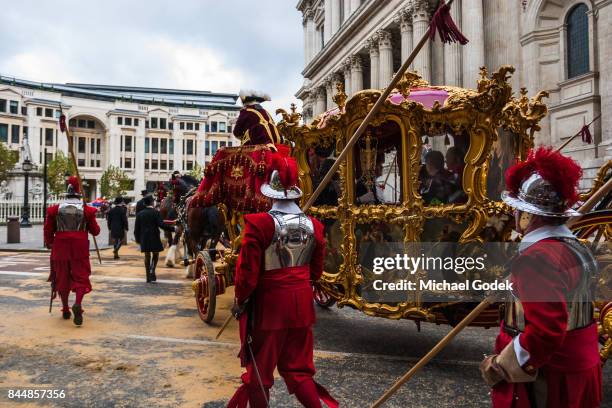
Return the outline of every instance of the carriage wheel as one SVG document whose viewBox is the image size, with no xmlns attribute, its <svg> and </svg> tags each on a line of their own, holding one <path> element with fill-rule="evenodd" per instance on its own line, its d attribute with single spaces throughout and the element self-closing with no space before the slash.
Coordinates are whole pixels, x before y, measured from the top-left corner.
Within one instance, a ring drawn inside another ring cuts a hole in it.
<svg viewBox="0 0 612 408">
<path fill-rule="evenodd" d="M 318 306 L 324 308 L 328 308 L 335 304 L 336 300 L 328 294 L 318 285 L 313 285 L 313 295 L 314 299 Z"/>
<path fill-rule="evenodd" d="M 198 253 L 194 267 L 195 279 L 197 280 L 202 277 L 206 277 L 206 286 L 205 290 L 198 290 L 195 294 L 198 313 L 201 319 L 206 323 L 210 323 L 214 318 L 216 303 L 216 282 L 213 263 L 207 251 L 202 251 Z M 202 279 L 201 285 L 204 285 L 204 279 Z"/>
</svg>

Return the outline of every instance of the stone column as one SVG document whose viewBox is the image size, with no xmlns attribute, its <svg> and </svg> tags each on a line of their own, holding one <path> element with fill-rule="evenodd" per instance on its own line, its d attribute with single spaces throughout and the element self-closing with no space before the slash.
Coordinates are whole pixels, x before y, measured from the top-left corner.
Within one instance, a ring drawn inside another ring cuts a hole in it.
<svg viewBox="0 0 612 408">
<path fill-rule="evenodd" d="M 378 84 L 380 88 L 386 87 L 390 82 L 393 76 L 393 51 L 391 33 L 386 30 L 380 30 L 376 33 L 378 34 L 378 39 L 380 62 L 379 80 Z"/>
<path fill-rule="evenodd" d="M 326 104 L 324 111 L 328 110 L 334 105 L 333 98 L 335 91 L 335 84 L 332 76 L 330 76 L 325 82 Z"/>
<path fill-rule="evenodd" d="M 304 13 L 303 21 L 303 25 L 304 47 L 304 65 L 307 65 L 310 59 L 310 47 L 308 31 L 308 21 L 305 14 Z"/>
<path fill-rule="evenodd" d="M 462 87 L 462 50 L 463 46 L 458 43 L 452 43 L 448 44 L 444 44 L 444 85 Z M 451 7 L 451 16 L 457 25 L 461 30 L 462 26 L 461 0 L 455 0 Z"/>
<path fill-rule="evenodd" d="M 367 45 L 369 49 L 370 57 L 371 76 L 370 87 L 372 89 L 379 89 L 379 60 L 378 37 L 374 36 L 368 40 Z"/>
<path fill-rule="evenodd" d="M 502 65 L 509 64 L 516 67 L 520 66 L 521 57 L 520 34 L 518 28 L 522 15 L 521 5 L 517 2 L 515 3 L 501 4 L 497 2 L 483 1 L 483 9 L 484 33 L 485 37 L 484 42 L 487 48 L 495 50 L 495 52 L 485 53 L 485 64 L 491 72 L 496 71 Z M 519 89 L 521 83 L 520 80 L 520 71 L 517 75 L 513 75 L 510 81 L 514 89 Z M 558 64 L 563 67 L 566 64 Z"/>
<path fill-rule="evenodd" d="M 144 120 L 140 119 L 139 121 L 139 125 L 136 129 L 135 140 L 135 157 L 134 170 L 135 180 L 134 191 L 139 192 L 145 189 L 146 185 L 144 164 L 145 160 L 145 153 L 144 149 L 145 145 L 145 125 Z"/>
<path fill-rule="evenodd" d="M 444 85 L 445 60 L 444 45 L 441 41 L 435 41 L 431 43 L 431 49 L 432 53 L 431 60 L 431 84 L 436 85 Z"/>
<path fill-rule="evenodd" d="M 401 43 L 401 57 L 402 63 L 406 61 L 413 49 L 413 35 L 412 16 L 409 10 L 404 9 L 400 13 L 400 21 Z"/>
<path fill-rule="evenodd" d="M 483 0 L 462 0 L 462 26 L 464 35 L 469 39 L 469 43 L 462 47 L 463 83 L 463 87 L 475 88 L 478 80 L 480 67 L 485 65 L 484 39 Z"/>
<path fill-rule="evenodd" d="M 330 37 L 334 35 L 339 30 L 341 23 L 340 0 L 331 0 L 331 14 L 332 18 L 331 23 L 331 35 Z"/>
<path fill-rule="evenodd" d="M 361 56 L 357 55 L 351 56 L 351 90 L 352 94 L 354 94 L 362 90 L 363 90 L 363 62 Z"/>
<path fill-rule="evenodd" d="M 351 7 L 350 0 L 344 0 L 343 5 L 344 8 L 343 19 L 341 22 L 341 24 L 342 24 L 350 18 L 351 12 Z"/>
<path fill-rule="evenodd" d="M 308 45 L 309 43 L 308 51 L 309 49 L 308 58 L 308 63 L 312 60 L 316 54 L 317 50 L 316 35 L 316 29 L 314 19 L 314 11 L 310 8 L 307 12 L 307 27 Z"/>
<path fill-rule="evenodd" d="M 327 43 L 331 37 L 332 33 L 332 0 L 324 0 L 325 4 L 324 5 L 324 44 L 328 44 Z"/>
<path fill-rule="evenodd" d="M 425 35 L 429 28 L 430 17 L 429 8 L 429 4 L 427 0 L 416 0 L 414 3 L 413 17 L 414 37 L 420 39 Z M 428 41 L 415 59 L 414 68 L 424 80 L 431 82 L 431 42 Z"/>
<path fill-rule="evenodd" d="M 326 108 L 326 91 L 324 86 L 317 88 L 316 93 L 316 112 L 314 115 L 315 117 L 325 112 Z"/>
</svg>

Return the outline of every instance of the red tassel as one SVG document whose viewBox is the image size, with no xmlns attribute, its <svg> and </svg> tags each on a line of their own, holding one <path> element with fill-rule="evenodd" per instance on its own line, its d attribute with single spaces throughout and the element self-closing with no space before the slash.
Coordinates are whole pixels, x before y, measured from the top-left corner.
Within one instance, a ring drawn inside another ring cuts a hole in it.
<svg viewBox="0 0 612 408">
<path fill-rule="evenodd" d="M 430 24 L 429 31 L 430 40 L 435 41 L 436 31 L 437 31 L 443 43 L 447 43 L 458 42 L 462 45 L 467 44 L 469 40 L 464 36 L 454 22 L 450 13 L 450 7 L 442 0 L 438 9 L 435 13 Z"/>
<path fill-rule="evenodd" d="M 584 125 L 580 132 L 581 137 L 583 142 L 588 144 L 592 144 L 593 140 L 592 139 L 592 135 L 590 131 L 589 125 Z"/>
<path fill-rule="evenodd" d="M 61 114 L 59 120 L 60 129 L 62 133 L 65 133 L 67 129 L 66 122 L 66 118 L 64 114 Z"/>
</svg>

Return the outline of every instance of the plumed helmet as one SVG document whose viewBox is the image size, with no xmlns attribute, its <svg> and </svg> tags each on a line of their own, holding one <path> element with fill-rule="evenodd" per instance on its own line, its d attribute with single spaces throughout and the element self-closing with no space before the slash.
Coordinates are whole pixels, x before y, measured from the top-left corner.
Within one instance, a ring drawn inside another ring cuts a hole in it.
<svg viewBox="0 0 612 408">
<path fill-rule="evenodd" d="M 266 93 L 254 90 L 246 89 L 241 89 L 239 93 L 240 98 L 242 103 L 253 102 L 258 102 L 271 101 L 270 95 Z"/>
<path fill-rule="evenodd" d="M 67 181 L 67 185 L 66 196 L 69 197 L 81 197 L 81 192 L 78 178 L 75 176 L 70 176 Z"/>
<path fill-rule="evenodd" d="M 505 175 L 507 190 L 502 193 L 502 200 L 512 207 L 522 211 L 537 215 L 553 217 L 569 217 L 581 214 L 571 208 L 578 200 L 578 183 L 582 175 L 582 169 L 574 160 L 561 154 L 549 147 L 541 147 L 534 151 L 530 152 L 526 161 L 518 163 L 507 170 Z"/>
<path fill-rule="evenodd" d="M 272 159 L 271 166 L 272 169 L 269 181 L 261 186 L 261 193 L 269 198 L 281 200 L 292 200 L 302 197 L 302 192 L 298 186 L 298 180 L 297 163 L 295 158 L 283 156 L 277 153 Z"/>
</svg>

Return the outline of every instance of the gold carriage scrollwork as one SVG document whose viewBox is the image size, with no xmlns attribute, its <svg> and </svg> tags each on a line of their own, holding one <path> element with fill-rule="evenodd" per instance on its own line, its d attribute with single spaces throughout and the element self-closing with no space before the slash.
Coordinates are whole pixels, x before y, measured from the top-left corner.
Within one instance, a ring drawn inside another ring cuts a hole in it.
<svg viewBox="0 0 612 408">
<path fill-rule="evenodd" d="M 509 214 L 509 208 L 502 203 L 487 198 L 486 181 L 493 143 L 497 140 L 499 127 L 511 130 L 517 137 L 518 142 L 514 153 L 516 158 L 524 158 L 528 149 L 533 146 L 534 133 L 539 129 L 538 123 L 547 114 L 546 106 L 541 100 L 547 95 L 543 91 L 530 100 L 523 89 L 518 100 L 512 96 L 512 88 L 508 80 L 515 68 L 505 65 L 491 75 L 482 67 L 477 90 L 452 87 L 430 86 L 413 72 L 405 74 L 397 89 L 406 98 L 411 88 L 427 86 L 432 89 L 447 91 L 449 96 L 444 104 L 434 103 L 431 109 L 409 99 L 397 105 L 387 100 L 373 120 L 372 126 L 376 127 L 386 122 L 394 122 L 400 128 L 402 161 L 400 165 L 402 198 L 400 204 L 357 205 L 353 203 L 354 189 L 354 159 L 350 153 L 339 167 L 338 175 L 341 189 L 337 206 L 313 206 L 309 212 L 318 218 L 338 220 L 343 238 L 340 249 L 343 260 L 337 271 L 325 271 L 320 284 L 342 306 L 349 305 L 369 315 L 391 318 L 412 318 L 418 320 L 434 320 L 433 311 L 413 301 L 390 304 L 368 302 L 359 295 L 358 286 L 363 280 L 358 262 L 355 228 L 358 223 L 377 221 L 398 225 L 403 228 L 404 242 L 417 242 L 427 219 L 444 218 L 467 225 L 460 238 L 460 242 L 482 242 L 481 234 L 489 217 L 496 215 Z M 308 124 L 298 125 L 298 117 L 282 111 L 283 119 L 278 126 L 284 137 L 295 144 L 293 153 L 298 160 L 300 182 L 304 192 L 303 203 L 311 196 L 313 187 L 308 159 L 308 149 L 316 147 L 335 147 L 337 154 L 341 151 L 381 94 L 379 90 L 363 90 L 346 101 L 343 95 L 336 99 L 343 105 Z M 465 158 L 463 185 L 467 199 L 465 203 L 426 206 L 418 191 L 422 136 L 448 127 L 455 132 L 466 132 L 470 142 Z"/>
</svg>

